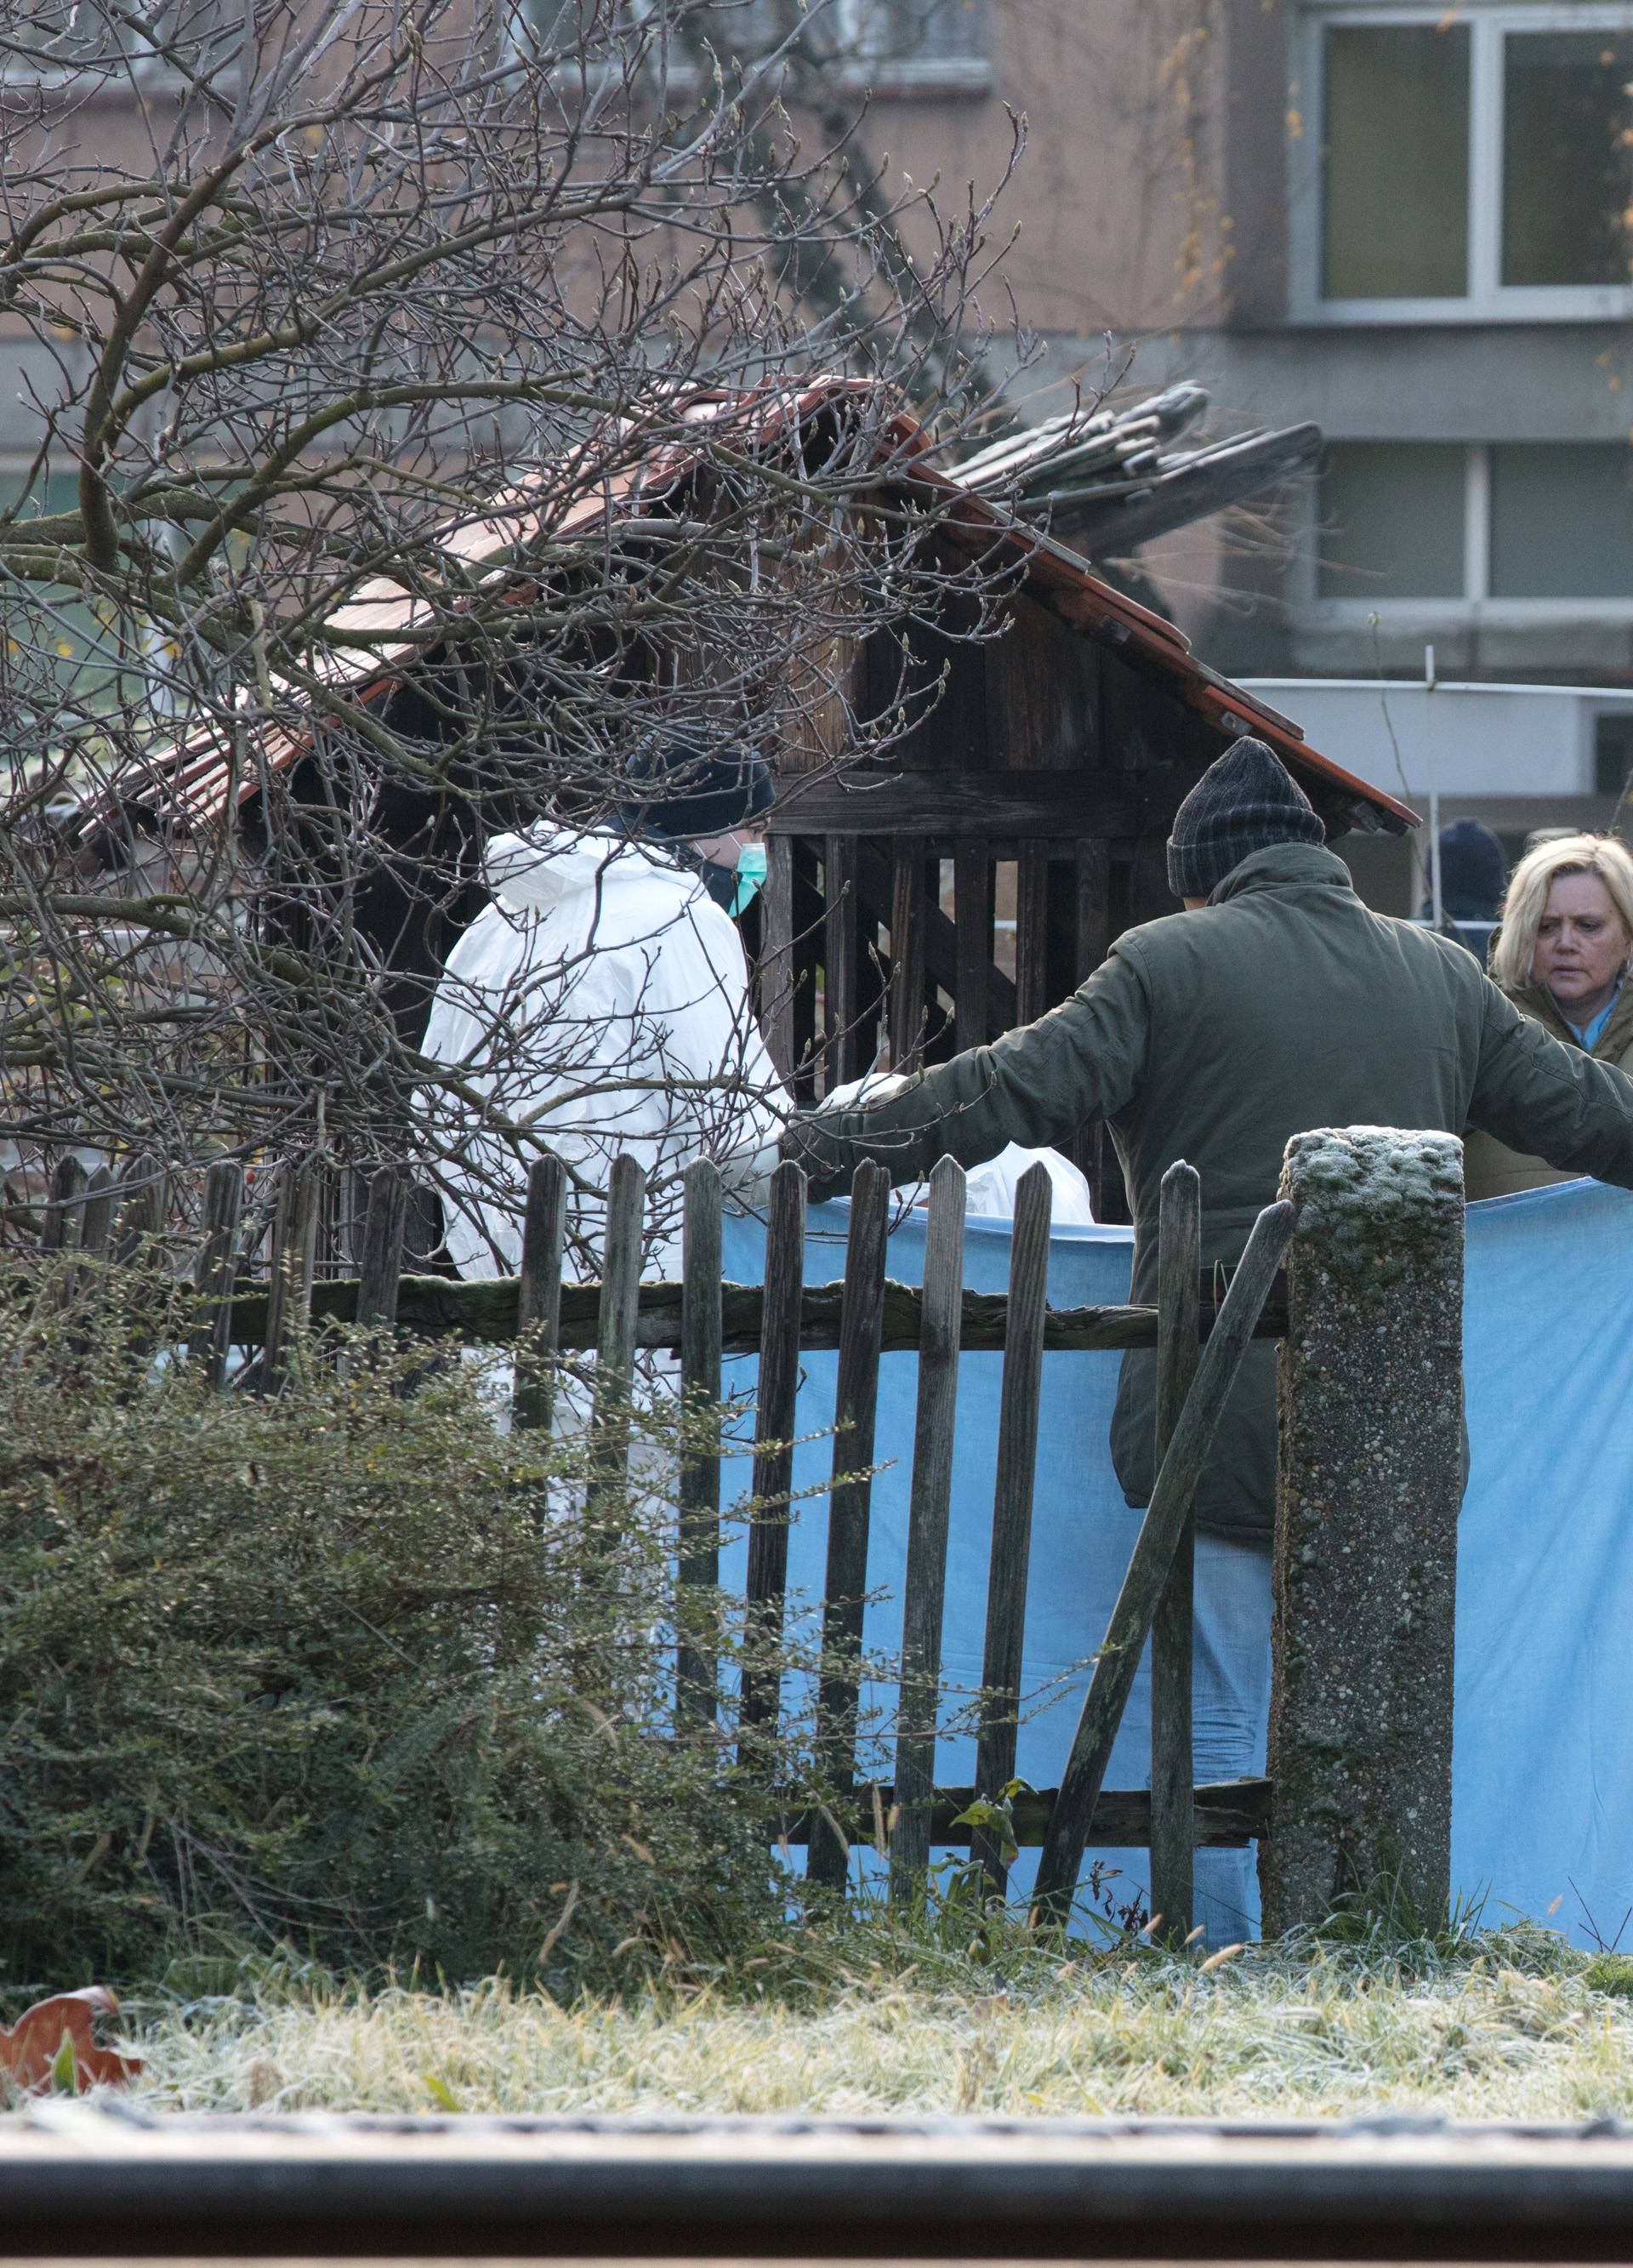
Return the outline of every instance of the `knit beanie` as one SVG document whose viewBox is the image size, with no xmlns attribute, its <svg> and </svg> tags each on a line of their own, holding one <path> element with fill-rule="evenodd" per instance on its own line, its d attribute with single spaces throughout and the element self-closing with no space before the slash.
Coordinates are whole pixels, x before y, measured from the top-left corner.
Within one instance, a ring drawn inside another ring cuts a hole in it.
<svg viewBox="0 0 1633 2268">
<path fill-rule="evenodd" d="M 1474 922 L 1496 920 L 1507 882 L 1507 864 L 1502 843 L 1490 828 L 1475 820 L 1464 817 L 1441 828 L 1438 842 L 1443 910 L 1453 919 Z M 1432 863 L 1424 859 L 1424 884 L 1432 888 Z"/>
<path fill-rule="evenodd" d="M 1253 852 L 1284 843 L 1324 843 L 1326 832 L 1313 806 L 1271 748 L 1256 738 L 1243 737 L 1211 765 L 1178 807 L 1166 849 L 1170 889 L 1177 898 L 1208 898 L 1232 869 Z"/>
<path fill-rule="evenodd" d="M 764 758 L 753 747 L 702 728 L 685 727 L 651 737 L 636 751 L 627 768 L 632 792 L 621 809 L 620 817 L 629 832 L 673 841 L 719 836 L 762 818 L 776 799 L 771 773 Z"/>
</svg>

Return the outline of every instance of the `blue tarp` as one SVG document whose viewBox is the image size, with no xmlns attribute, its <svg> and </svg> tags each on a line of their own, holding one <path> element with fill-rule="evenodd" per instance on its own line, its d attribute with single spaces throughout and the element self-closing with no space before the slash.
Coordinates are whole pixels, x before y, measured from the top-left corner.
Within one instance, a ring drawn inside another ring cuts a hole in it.
<svg viewBox="0 0 1633 2268">
<path fill-rule="evenodd" d="M 1625 1671 L 1633 1615 L 1633 1195 L 1581 1182 L 1478 1205 L 1468 1215 L 1465 1369 L 1472 1462 L 1460 1543 L 1453 1840 L 1453 1887 L 1497 1921 L 1518 1913 L 1549 1919 L 1583 1942 L 1614 1937 L 1633 1900 L 1633 1730 Z M 1138 1529 L 1112 1474 L 1107 1440 L 1118 1358 L 1061 1352 L 1046 1356 L 1026 1631 L 1026 1684 L 1033 1704 L 1020 1731 L 1018 1771 L 1036 1786 L 1057 1783 L 1085 1683 Z M 944 1651 L 952 1706 L 980 1683 L 1001 1356 L 962 1358 Z M 865 1646 L 888 1662 L 899 1651 L 916 1358 L 898 1352 L 882 1358 L 871 1536 Z M 794 1507 L 790 1586 L 810 1610 L 822 1594 L 835 1357 L 807 1355 L 800 1404 L 796 1488 L 817 1491 Z M 1118 1302 L 1128 1298 L 1131 1233 L 1125 1229 L 1064 1227 L 1052 1238 L 1048 1295 L 1054 1306 Z M 1149 1699 L 1142 1668 L 1114 1757 L 1108 1785 L 1143 1786 L 1148 1778 Z M 1009 1224 L 970 1220 L 965 1282 L 983 1292 L 1006 1288 Z M 807 1281 L 842 1275 L 847 1208 L 828 1204 L 811 1211 Z M 729 1221 L 725 1271 L 732 1281 L 758 1281 L 763 1260 L 759 1223 Z M 923 1276 L 923 1215 L 893 1231 L 888 1272 L 908 1283 Z M 938 1748 L 938 1780 L 968 1784 L 974 1742 L 955 1732 Z M 1110 1894 L 1120 1902 L 1144 1883 L 1144 1852 L 1096 1853 L 1121 1874 Z M 746 1550 L 740 1535 L 725 1556 L 722 1580 L 740 1594 Z M 752 1364 L 731 1365 L 732 1391 L 752 1390 Z M 864 1697 L 884 1719 L 893 1696 L 881 1683 Z M 748 1486 L 742 1465 L 728 1469 L 728 1491 Z M 1013 1880 L 1024 1891 L 1033 1859 L 1026 1853 Z M 888 1778 L 888 1750 L 863 1762 Z"/>
</svg>

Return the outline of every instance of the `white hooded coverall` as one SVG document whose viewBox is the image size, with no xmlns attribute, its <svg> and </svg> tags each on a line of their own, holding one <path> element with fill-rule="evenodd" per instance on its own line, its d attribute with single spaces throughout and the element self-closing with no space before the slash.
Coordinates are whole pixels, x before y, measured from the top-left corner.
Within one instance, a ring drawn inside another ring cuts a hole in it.
<svg viewBox="0 0 1633 2268">
<path fill-rule="evenodd" d="M 736 927 L 694 874 L 651 845 L 542 826 L 494 839 L 484 863 L 484 880 L 496 896 L 454 946 L 438 985 L 422 1049 L 533 1138 L 519 1146 L 470 1102 L 431 1085 L 420 1091 L 419 1107 L 445 1156 L 440 1169 L 447 1249 L 463 1277 L 516 1271 L 528 1169 L 542 1142 L 580 1178 L 570 1185 L 568 1275 L 583 1280 L 599 1274 L 609 1167 L 621 1150 L 636 1156 L 649 1177 L 647 1278 L 677 1278 L 680 1273 L 680 1171 L 694 1160 L 776 1143 L 788 1101 L 754 1019 L 745 955 Z"/>
</svg>

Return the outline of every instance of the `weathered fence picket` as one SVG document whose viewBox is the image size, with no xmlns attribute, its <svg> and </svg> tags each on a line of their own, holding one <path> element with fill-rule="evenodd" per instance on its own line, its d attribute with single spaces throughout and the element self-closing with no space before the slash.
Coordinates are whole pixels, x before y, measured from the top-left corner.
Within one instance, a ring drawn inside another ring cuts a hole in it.
<svg viewBox="0 0 1633 2268">
<path fill-rule="evenodd" d="M 623 1152 L 614 1159 L 609 1176 L 595 1378 L 591 1416 L 592 1463 L 585 1498 L 586 1517 L 592 1527 L 618 1515 L 628 1480 L 637 1304 L 641 1269 L 645 1173 L 633 1155 Z"/>
<path fill-rule="evenodd" d="M 389 1333 L 396 1320 L 403 1239 L 408 1215 L 410 1183 L 408 1169 L 399 1165 L 385 1165 L 370 1179 L 359 1268 L 357 1318 L 357 1326 Z"/>
<path fill-rule="evenodd" d="M 678 1487 L 678 1577 L 683 1590 L 694 1594 L 682 1611 L 695 1613 L 695 1594 L 716 1591 L 719 1579 L 721 1461 L 723 1211 L 720 1174 L 712 1161 L 699 1160 L 688 1168 L 684 1179 L 680 1381 L 685 1427 Z M 717 1706 L 716 1646 L 684 1631 L 677 1653 L 677 1710 L 682 1719 L 713 1722 Z"/>
<path fill-rule="evenodd" d="M 287 1161 L 281 1172 L 273 1223 L 268 1278 L 266 1323 L 261 1360 L 262 1390 L 276 1393 L 285 1379 L 293 1341 L 310 1319 L 321 1194 L 320 1169 L 315 1158 Z"/>
<path fill-rule="evenodd" d="M 1036 1164 L 1023 1175 L 1018 1189 L 1010 1267 L 1008 1322 L 1002 1381 L 975 1778 L 977 1795 L 997 1802 L 1015 1773 L 1040 1407 L 1053 1185 L 1044 1167 Z M 982 1828 L 972 1838 L 972 1852 L 983 1866 L 995 1894 L 1007 1896 L 1008 1869 L 998 1830 Z"/>
<path fill-rule="evenodd" d="M 792 1160 L 784 1160 L 771 1176 L 765 1261 L 747 1581 L 746 1660 L 741 1680 L 739 1762 L 753 1761 L 756 1734 L 776 1723 L 780 1704 L 780 1677 L 776 1654 L 782 1642 L 788 1553 L 788 1529 L 803 1309 L 806 1196 L 805 1174 Z"/>
<path fill-rule="evenodd" d="M 512 1425 L 519 1431 L 550 1431 L 553 1418 L 555 1361 L 559 1348 L 566 1212 L 566 1173 L 562 1160 L 548 1152 L 532 1162 L 526 1192 L 517 1290 L 517 1335 L 519 1344 L 512 1394 Z"/>
<path fill-rule="evenodd" d="M 955 1429 L 966 1206 L 965 1175 L 955 1160 L 943 1158 L 931 1175 L 923 1276 L 923 1300 L 909 1503 L 894 1792 L 896 1822 L 890 1844 L 890 1895 L 897 1904 L 911 1902 L 923 1889 L 929 1858 Z"/>
<path fill-rule="evenodd" d="M 99 1164 L 92 1170 L 87 1184 L 81 1232 L 80 1249 L 84 1255 L 100 1260 L 107 1255 L 111 1234 L 115 1184 L 114 1175 L 106 1164 Z"/>
<path fill-rule="evenodd" d="M 238 1261 L 237 1248 L 242 1210 L 244 1182 L 242 1168 L 233 1160 L 216 1160 L 206 1174 L 201 1226 L 202 1233 L 193 1280 L 202 1303 L 190 1344 L 189 1359 L 202 1366 L 209 1386 L 218 1388 L 224 1381 L 229 1359 L 232 1296 Z"/>
<path fill-rule="evenodd" d="M 836 1802 L 844 1804 L 853 1786 L 883 1304 L 888 1228 L 889 1183 L 882 1167 L 864 1163 L 853 1178 L 836 1383 L 816 1732 L 818 1764 Z M 844 1884 L 848 1864 L 848 1841 L 829 1820 L 818 1816 L 807 1860 L 812 1879 L 835 1888 Z"/>
<path fill-rule="evenodd" d="M 47 1253 L 78 1249 L 80 1237 L 83 1197 L 88 1175 L 79 1158 L 70 1151 L 63 1155 L 54 1172 L 40 1236 L 40 1250 Z"/>
</svg>

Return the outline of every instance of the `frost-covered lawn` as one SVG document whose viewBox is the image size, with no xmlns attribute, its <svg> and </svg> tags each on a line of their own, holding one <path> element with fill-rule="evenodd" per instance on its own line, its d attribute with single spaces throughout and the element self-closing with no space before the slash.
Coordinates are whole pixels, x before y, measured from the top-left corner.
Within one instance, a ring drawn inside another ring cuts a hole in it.
<svg viewBox="0 0 1633 2268">
<path fill-rule="evenodd" d="M 1138 1948 L 1066 1962 L 1027 1948 L 989 1961 L 928 1952 L 921 1962 L 815 1960 L 792 1943 L 769 1950 L 761 1971 L 721 1985 L 647 1987 L 621 2001 L 566 2007 L 502 1979 L 460 1992 L 348 1989 L 283 1980 L 203 2001 L 128 2004 L 129 2028 L 151 2061 L 137 2096 L 148 2104 L 198 2110 L 327 2107 L 394 2110 L 955 2111 L 1064 2115 L 1127 2112 L 1350 2115 L 1391 2106 L 1463 2116 L 1570 2117 L 1633 2112 L 1633 1961 L 1571 1954 L 1539 1932 L 1492 1935 L 1451 1952 L 1342 1946 L 1241 1955 L 1205 1972 Z"/>
</svg>

